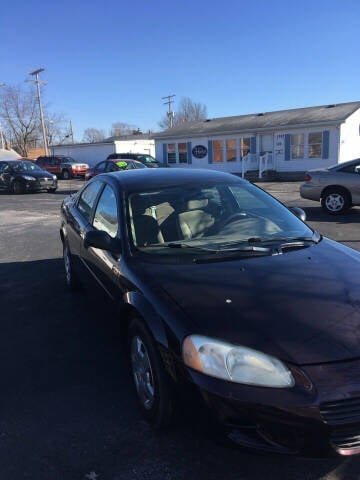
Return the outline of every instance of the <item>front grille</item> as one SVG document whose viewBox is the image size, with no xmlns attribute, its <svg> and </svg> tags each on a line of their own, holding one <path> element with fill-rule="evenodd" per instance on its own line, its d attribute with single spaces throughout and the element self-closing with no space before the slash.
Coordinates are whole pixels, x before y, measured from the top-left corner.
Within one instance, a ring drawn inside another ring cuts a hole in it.
<svg viewBox="0 0 360 480">
<path fill-rule="evenodd" d="M 352 423 L 360 423 L 360 398 L 351 398 L 353 399 L 348 399 L 331 402 L 323 403 L 320 407 L 321 416 L 326 423 L 330 425 L 338 425 Z"/>
<path fill-rule="evenodd" d="M 331 441 L 334 446 L 339 449 L 353 449 L 360 448 L 360 425 L 355 426 L 344 428 L 335 428 L 331 435 Z"/>
</svg>

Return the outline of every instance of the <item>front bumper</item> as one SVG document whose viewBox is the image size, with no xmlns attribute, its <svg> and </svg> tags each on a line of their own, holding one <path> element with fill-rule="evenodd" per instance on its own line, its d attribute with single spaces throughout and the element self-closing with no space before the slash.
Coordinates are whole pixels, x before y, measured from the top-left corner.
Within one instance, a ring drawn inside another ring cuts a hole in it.
<svg viewBox="0 0 360 480">
<path fill-rule="evenodd" d="M 292 389 L 278 389 L 248 386 L 224 381 L 188 370 L 191 380 L 199 390 L 204 401 L 226 431 L 229 438 L 237 444 L 255 449 L 277 453 L 300 454 L 309 456 L 348 455 L 360 454 L 360 360 L 353 361 L 291 369 L 297 383 Z"/>
<path fill-rule="evenodd" d="M 45 178 L 43 179 L 39 179 L 35 181 L 25 181 L 24 185 L 25 187 L 25 191 L 40 191 L 45 190 L 56 189 L 58 186 L 57 180 L 50 178 Z"/>
</svg>

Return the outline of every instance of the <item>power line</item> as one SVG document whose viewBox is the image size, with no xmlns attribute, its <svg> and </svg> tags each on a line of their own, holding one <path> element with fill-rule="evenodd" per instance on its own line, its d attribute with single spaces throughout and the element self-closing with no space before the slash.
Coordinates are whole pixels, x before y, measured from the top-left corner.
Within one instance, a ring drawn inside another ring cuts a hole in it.
<svg viewBox="0 0 360 480">
<path fill-rule="evenodd" d="M 174 113 L 172 109 L 171 110 L 171 106 L 174 102 L 173 97 L 177 96 L 174 94 L 172 95 L 170 95 L 162 97 L 163 100 L 167 99 L 168 100 L 164 102 L 163 105 L 168 105 L 168 110 L 167 115 L 169 119 L 170 123 L 170 128 L 174 127 L 173 126 Z"/>
</svg>

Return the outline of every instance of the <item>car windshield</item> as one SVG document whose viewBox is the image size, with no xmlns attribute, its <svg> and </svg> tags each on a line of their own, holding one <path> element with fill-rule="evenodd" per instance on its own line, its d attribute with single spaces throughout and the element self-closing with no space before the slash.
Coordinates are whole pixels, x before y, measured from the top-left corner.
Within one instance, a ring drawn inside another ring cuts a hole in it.
<svg viewBox="0 0 360 480">
<path fill-rule="evenodd" d="M 16 161 L 11 164 L 11 167 L 13 171 L 18 172 L 37 172 L 42 170 L 41 168 L 34 163 L 29 161 Z"/>
<path fill-rule="evenodd" d="M 61 160 L 64 164 L 64 162 L 69 163 L 77 163 L 76 160 L 71 157 L 65 157 Z"/>
<path fill-rule="evenodd" d="M 249 249 L 249 245 L 260 245 L 304 239 L 311 240 L 314 232 L 278 201 L 254 185 L 241 181 L 225 184 L 167 187 L 151 191 L 134 192 L 127 195 L 127 213 L 132 246 L 146 253 L 174 253 L 174 247 L 181 253 L 208 252 L 228 251 L 233 248 L 245 247 Z"/>
<path fill-rule="evenodd" d="M 156 159 L 153 157 L 149 155 L 139 155 L 137 158 L 137 160 L 141 161 L 145 161 L 147 163 L 158 163 Z"/>
</svg>

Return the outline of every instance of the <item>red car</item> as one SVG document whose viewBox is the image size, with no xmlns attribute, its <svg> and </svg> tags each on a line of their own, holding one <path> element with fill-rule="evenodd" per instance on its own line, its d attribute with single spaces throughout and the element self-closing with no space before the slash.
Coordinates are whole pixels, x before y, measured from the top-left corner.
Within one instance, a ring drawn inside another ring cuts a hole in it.
<svg viewBox="0 0 360 480">
<path fill-rule="evenodd" d="M 127 170 L 147 168 L 144 164 L 138 161 L 130 159 L 112 159 L 110 160 L 106 160 L 99 163 L 93 167 L 88 169 L 85 175 L 85 180 L 88 180 L 101 173 L 106 173 L 123 170 Z"/>
<path fill-rule="evenodd" d="M 74 177 L 84 177 L 86 172 L 89 168 L 88 164 L 78 162 L 71 157 L 59 156 L 40 156 L 35 162 L 43 169 L 49 172 L 55 174 L 59 178 L 67 180 Z"/>
</svg>

